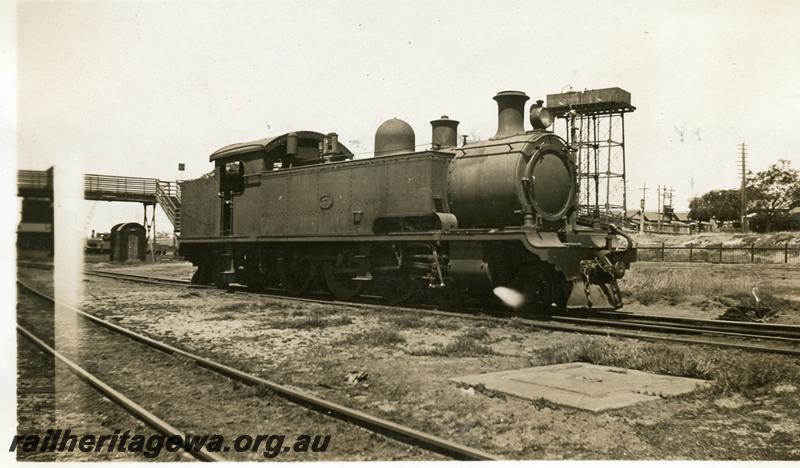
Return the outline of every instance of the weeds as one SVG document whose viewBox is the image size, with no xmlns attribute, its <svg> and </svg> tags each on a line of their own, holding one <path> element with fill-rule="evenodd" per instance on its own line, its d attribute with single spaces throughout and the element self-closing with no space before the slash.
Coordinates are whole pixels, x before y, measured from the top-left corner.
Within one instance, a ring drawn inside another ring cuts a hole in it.
<svg viewBox="0 0 800 468">
<path fill-rule="evenodd" d="M 699 352 L 695 349 L 650 343 L 621 342 L 606 338 L 585 340 L 569 347 L 561 346 L 541 349 L 538 358 L 538 365 L 555 364 L 569 362 L 581 362 L 627 368 L 656 373 L 709 380 L 713 381 L 708 390 L 713 395 L 728 394 L 738 392 L 748 396 L 765 392 L 773 385 L 783 382 L 800 382 L 800 366 L 781 357 L 747 353 L 724 352 L 715 350 L 706 350 Z"/>
<path fill-rule="evenodd" d="M 800 310 L 800 303 L 777 296 L 767 291 L 759 291 L 757 294 L 760 301 L 759 306 L 765 308 L 775 311 L 782 310 Z M 727 303 L 726 299 L 736 304 L 749 304 L 756 305 L 751 293 L 738 292 L 736 293 L 730 293 L 721 298 L 716 298 L 718 302 Z"/>
<path fill-rule="evenodd" d="M 718 276 L 701 269 L 686 269 L 674 270 L 645 268 L 634 271 L 619 283 L 625 298 L 636 301 L 643 305 L 659 303 L 682 303 L 690 296 L 702 296 L 710 298 L 726 306 L 739 305 L 755 305 L 751 290 L 759 283 L 756 278 L 741 278 L 735 279 Z M 761 287 L 758 293 L 761 305 L 768 308 L 800 310 L 800 304 L 774 295 L 769 289 Z"/>
<path fill-rule="evenodd" d="M 409 314 L 405 314 L 401 315 L 393 316 L 390 319 L 393 325 L 399 328 L 420 328 L 428 326 L 428 323 L 421 317 Z"/>
<path fill-rule="evenodd" d="M 238 312 L 247 310 L 251 307 L 252 303 L 242 302 L 233 302 L 216 307 L 216 312 Z"/>
<path fill-rule="evenodd" d="M 334 327 L 348 325 L 353 323 L 352 319 L 348 316 L 332 318 L 326 318 L 318 316 L 299 316 L 301 317 L 282 320 L 278 320 L 270 322 L 270 327 L 280 329 L 308 329 Z"/>
<path fill-rule="evenodd" d="M 395 330 L 378 329 L 351 335 L 342 340 L 339 344 L 356 345 L 362 345 L 373 346 L 390 347 L 396 344 L 405 343 L 406 339 Z"/>
<path fill-rule="evenodd" d="M 438 346 L 428 349 L 415 351 L 413 354 L 418 355 L 452 357 L 471 357 L 495 354 L 493 349 L 488 345 L 481 342 L 489 339 L 489 334 L 487 330 L 483 328 L 469 329 L 456 336 L 454 340 L 444 346 Z"/>
<path fill-rule="evenodd" d="M 263 398 L 273 394 L 271 389 L 265 385 L 259 384 L 255 385 L 245 386 L 242 390 L 241 396 L 244 398 L 250 397 Z"/>
</svg>

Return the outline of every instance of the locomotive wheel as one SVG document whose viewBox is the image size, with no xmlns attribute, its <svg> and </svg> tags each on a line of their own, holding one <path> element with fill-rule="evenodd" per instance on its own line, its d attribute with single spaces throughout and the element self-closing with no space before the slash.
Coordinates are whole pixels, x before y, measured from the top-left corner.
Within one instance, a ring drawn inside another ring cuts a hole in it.
<svg viewBox="0 0 800 468">
<path fill-rule="evenodd" d="M 391 305 L 395 305 L 411 301 L 418 293 L 420 288 L 417 282 L 411 275 L 403 273 L 395 273 L 380 278 L 378 288 L 380 294 L 384 303 Z"/>
<path fill-rule="evenodd" d="M 228 287 L 230 283 L 227 278 L 223 273 L 225 270 L 225 262 L 222 257 L 218 257 L 217 259 L 213 261 L 211 268 L 210 267 L 212 281 L 215 286 L 224 289 Z"/>
<path fill-rule="evenodd" d="M 466 289 L 460 287 L 452 280 L 447 280 L 445 287 L 437 290 L 435 290 L 437 304 L 447 307 L 455 307 L 462 303 L 467 295 Z"/>
<path fill-rule="evenodd" d="M 322 268 L 323 278 L 326 285 L 329 290 L 337 299 L 344 300 L 350 300 L 360 295 L 365 286 L 365 281 L 353 281 L 348 273 L 340 274 L 336 274 L 336 264 L 333 262 L 324 262 Z"/>
<path fill-rule="evenodd" d="M 200 263 L 202 264 L 197 265 L 197 269 L 192 276 L 191 284 L 208 284 L 212 282 L 211 278 L 209 278 L 209 267 L 204 263 Z"/>
<path fill-rule="evenodd" d="M 316 270 L 315 266 L 312 262 L 295 259 L 294 255 L 291 255 L 279 260 L 277 264 L 277 272 L 284 291 L 290 295 L 301 295 L 307 291 L 316 275 Z"/>
<path fill-rule="evenodd" d="M 522 293 L 525 298 L 525 303 L 522 309 L 523 312 L 535 315 L 544 315 L 552 313 L 554 310 L 553 304 L 557 304 L 559 301 L 553 274 L 543 264 L 531 264 L 529 265 L 523 265 L 519 270 L 514 282 L 513 287 Z"/>
</svg>

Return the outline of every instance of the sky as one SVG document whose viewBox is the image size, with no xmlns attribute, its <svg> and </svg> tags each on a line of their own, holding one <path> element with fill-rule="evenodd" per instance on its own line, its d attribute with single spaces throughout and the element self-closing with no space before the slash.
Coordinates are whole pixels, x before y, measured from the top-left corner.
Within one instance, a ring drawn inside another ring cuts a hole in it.
<svg viewBox="0 0 800 468">
<path fill-rule="evenodd" d="M 743 141 L 749 146 L 750 169 L 758 171 L 784 157 L 800 168 L 800 139 L 793 134 L 800 119 L 800 2 L 784 1 L 599 2 L 565 1 L 355 2 L 121 2 L 18 3 L 16 27 L 16 149 L 19 168 L 44 169 L 53 164 L 82 172 L 176 179 L 178 162 L 188 165 L 183 178 L 197 177 L 211 170 L 208 154 L 225 145 L 303 129 L 337 133 L 353 152 L 371 152 L 376 127 L 394 116 L 408 121 L 416 131 L 418 145 L 430 141 L 430 122 L 444 113 L 461 122 L 460 132 L 490 138 L 496 129 L 495 92 L 508 89 L 525 91 L 534 100 L 563 90 L 620 87 L 630 92 L 636 111 L 625 119 L 629 205 L 636 205 L 642 184 L 674 187 L 676 209 L 687 209 L 689 199 L 708 190 L 737 187 L 737 144 Z M 142 221 L 142 205 L 86 201 L 84 229 L 106 231 L 117 222 Z M 655 189 L 648 191 L 647 208 L 656 206 Z M 168 220 L 160 213 L 156 225 L 169 229 Z"/>
</svg>

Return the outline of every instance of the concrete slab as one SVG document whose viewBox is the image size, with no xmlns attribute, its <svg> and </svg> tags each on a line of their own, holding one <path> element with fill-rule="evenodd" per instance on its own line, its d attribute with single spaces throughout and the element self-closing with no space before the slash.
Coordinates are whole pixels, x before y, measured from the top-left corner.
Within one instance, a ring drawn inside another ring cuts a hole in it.
<svg viewBox="0 0 800 468">
<path fill-rule="evenodd" d="M 451 381 L 469 386 L 482 385 L 488 389 L 530 400 L 544 399 L 556 404 L 597 412 L 629 406 L 641 402 L 657 400 L 662 397 L 683 394 L 708 385 L 704 380 L 654 374 L 635 370 L 606 366 L 602 366 L 579 362 L 527 368 L 486 374 L 478 374 L 452 378 Z"/>
</svg>

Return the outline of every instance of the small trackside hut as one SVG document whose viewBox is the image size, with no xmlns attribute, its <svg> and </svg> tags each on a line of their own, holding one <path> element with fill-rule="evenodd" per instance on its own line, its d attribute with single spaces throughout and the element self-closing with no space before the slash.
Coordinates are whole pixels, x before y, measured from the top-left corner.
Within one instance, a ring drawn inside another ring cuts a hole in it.
<svg viewBox="0 0 800 468">
<path fill-rule="evenodd" d="M 145 261 L 147 251 L 146 240 L 146 233 L 145 229 L 141 224 L 133 222 L 127 223 L 120 223 L 112 227 L 110 235 L 110 260 L 116 262 L 122 262 L 130 260 L 136 260 Z"/>
</svg>

